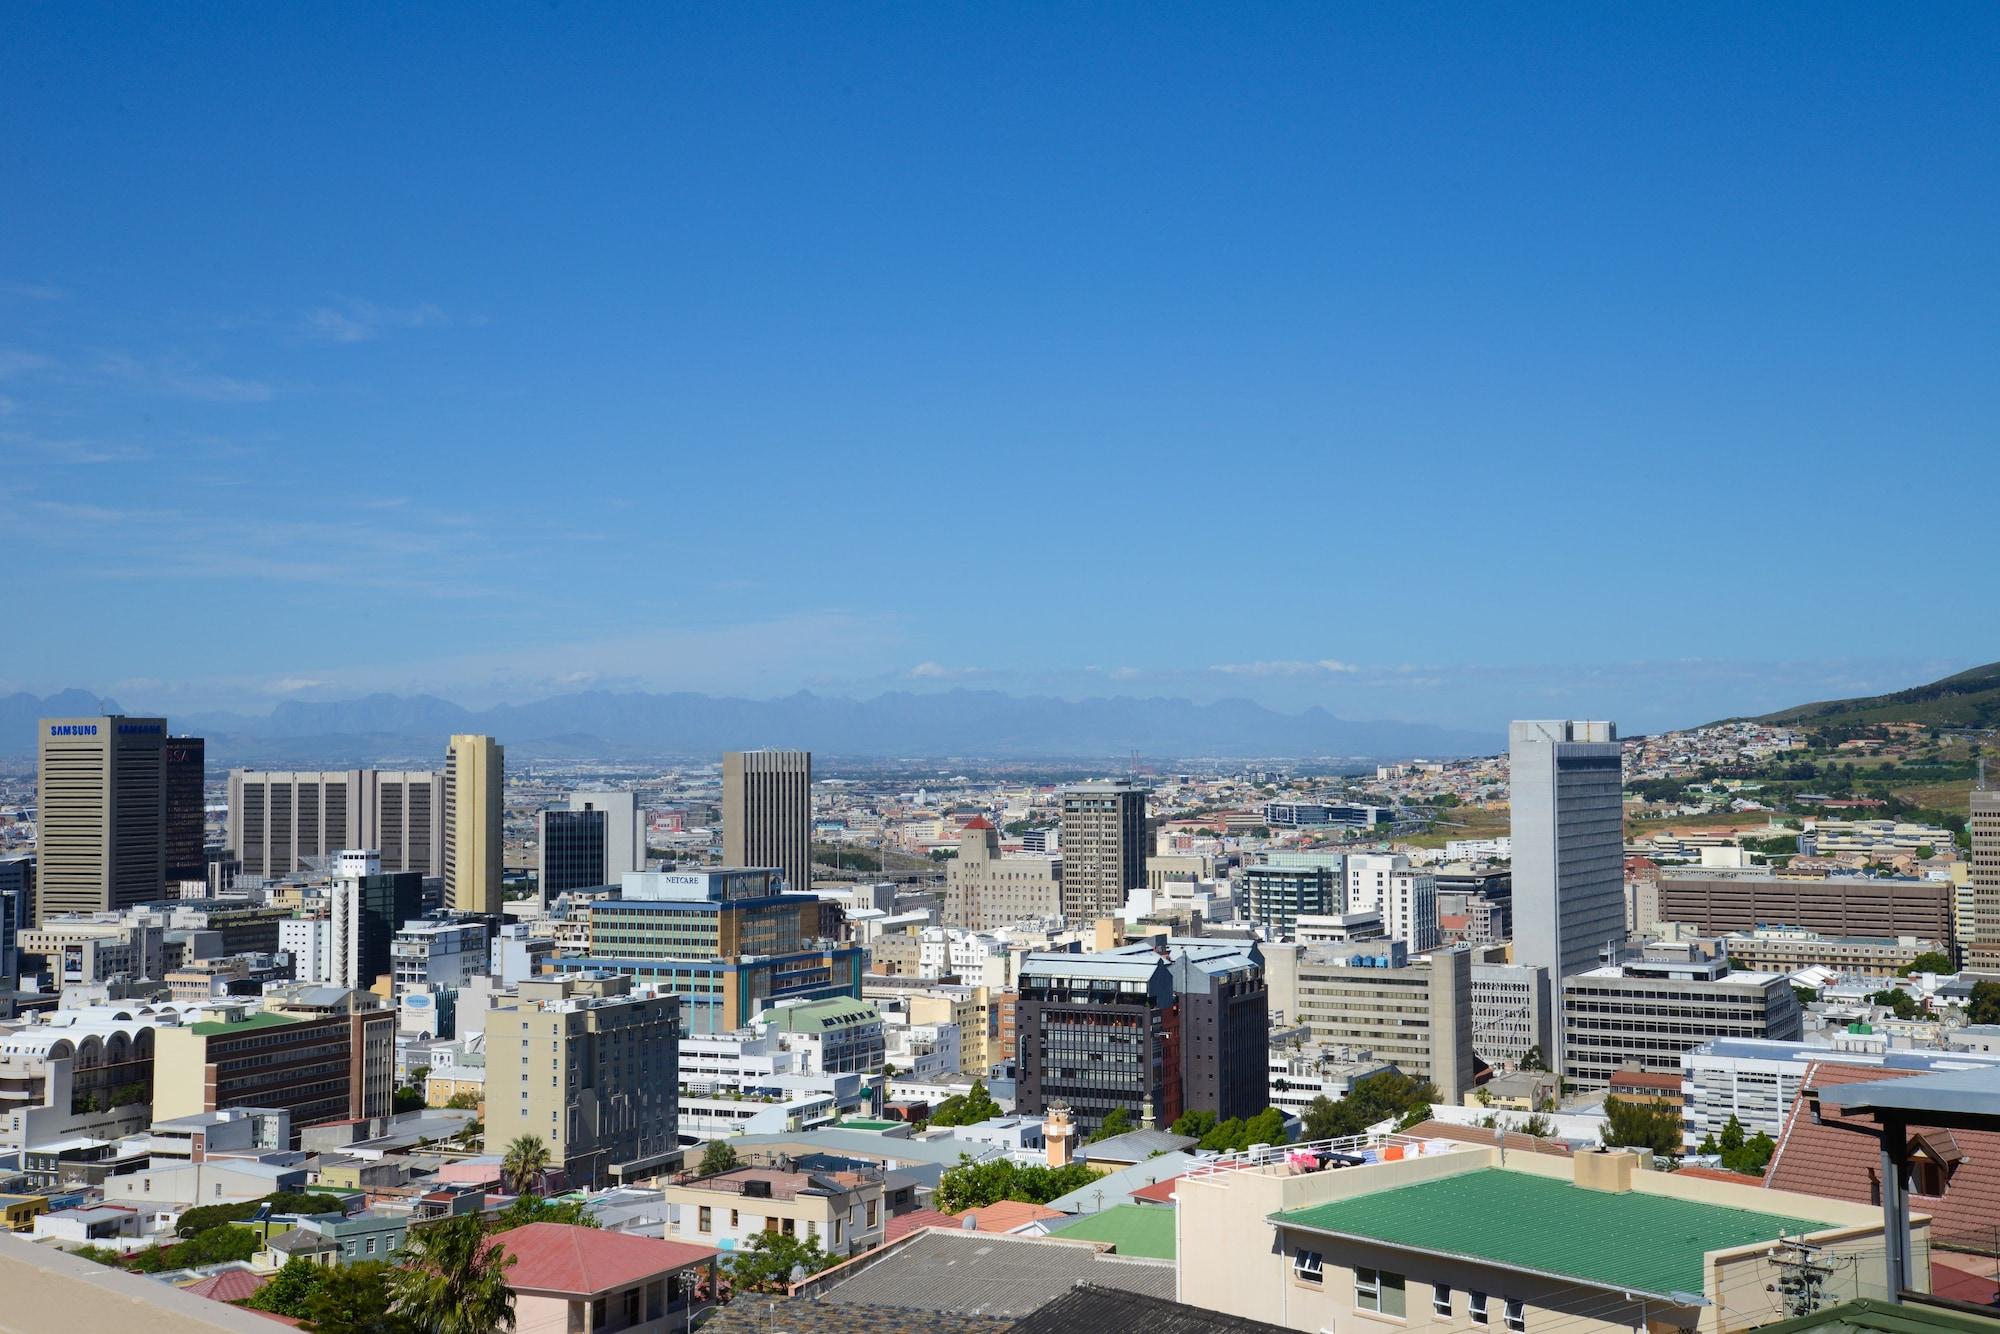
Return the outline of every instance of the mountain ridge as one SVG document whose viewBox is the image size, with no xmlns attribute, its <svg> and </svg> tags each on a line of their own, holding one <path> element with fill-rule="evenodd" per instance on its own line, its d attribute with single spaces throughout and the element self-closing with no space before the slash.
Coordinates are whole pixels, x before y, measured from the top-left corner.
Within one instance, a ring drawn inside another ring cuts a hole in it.
<svg viewBox="0 0 2000 1334">
<path fill-rule="evenodd" d="M 1844 723 L 1859 724 L 1906 722 L 1953 727 L 2000 727 L 2000 661 L 1971 668 L 1923 685 L 1877 695 L 1807 703 L 1746 720 L 1759 723 L 1822 726 Z"/>
<path fill-rule="evenodd" d="M 765 701 L 681 692 L 587 691 L 476 710 L 433 695 L 374 694 L 335 702 L 284 701 L 263 717 L 212 711 L 170 717 L 174 731 L 208 736 L 211 762 L 352 764 L 439 754 L 452 732 L 490 732 L 522 758 L 709 758 L 726 749 L 782 744 L 850 758 L 974 756 L 997 759 L 1098 759 L 1124 755 L 1381 759 L 1499 753 L 1503 736 L 1422 723 L 1344 720 L 1317 706 L 1291 715 L 1240 698 L 1201 704 L 1179 698 L 1110 696 L 1079 700 L 961 689 L 942 692 L 891 691 L 864 700 L 802 691 Z M 41 699 L 21 694 L 0 698 L 0 754 L 32 754 L 34 718 L 49 715 L 51 700 L 68 701 L 65 712 L 116 711 L 113 702 L 81 690 Z"/>
</svg>

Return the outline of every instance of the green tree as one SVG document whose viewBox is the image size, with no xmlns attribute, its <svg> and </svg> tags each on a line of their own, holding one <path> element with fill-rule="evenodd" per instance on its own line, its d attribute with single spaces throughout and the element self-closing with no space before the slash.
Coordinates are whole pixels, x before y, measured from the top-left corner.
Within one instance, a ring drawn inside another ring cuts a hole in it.
<svg viewBox="0 0 2000 1334">
<path fill-rule="evenodd" d="M 1116 1107 L 1103 1120 L 1096 1131 L 1088 1138 L 1087 1143 L 1095 1143 L 1131 1132 L 1134 1128 L 1132 1120 L 1127 1110 L 1122 1107 Z"/>
<path fill-rule="evenodd" d="M 545 1222 L 596 1229 L 600 1224 L 582 1200 L 548 1200 L 529 1193 L 516 1198 L 492 1220 L 491 1232 L 503 1232 L 532 1223 Z"/>
<path fill-rule="evenodd" d="M 416 1334 L 415 1326 L 393 1307 L 393 1293 L 389 1282 L 394 1267 L 382 1261 L 361 1261 L 326 1268 L 316 1289 L 306 1301 L 303 1316 L 313 1334 Z"/>
<path fill-rule="evenodd" d="M 1799 1004 L 1802 1008 L 1807 1005 L 1815 1002 L 1820 998 L 1817 990 L 1793 984 L 1791 988 Z"/>
<path fill-rule="evenodd" d="M 1555 1131 L 1554 1125 L 1550 1118 L 1538 1112 L 1527 1117 L 1518 1128 L 1519 1132 L 1537 1139 L 1552 1137 Z"/>
<path fill-rule="evenodd" d="M 344 1208 L 339 1197 L 321 1193 L 275 1192 L 258 1200 L 222 1205 L 199 1206 L 183 1213 L 176 1223 L 176 1235 L 185 1239 L 224 1224 L 248 1220 L 263 1206 L 268 1205 L 273 1214 L 343 1214 Z"/>
<path fill-rule="evenodd" d="M 468 1089 L 456 1092 L 450 1096 L 445 1105 L 448 1109 L 461 1110 L 477 1110 L 481 1100 L 481 1094 Z"/>
<path fill-rule="evenodd" d="M 119 1266 L 124 1258 L 123 1253 L 114 1248 L 86 1244 L 73 1249 L 70 1254 L 107 1266 Z"/>
<path fill-rule="evenodd" d="M 398 1087 L 392 1093 L 392 1112 L 398 1115 L 422 1109 L 427 1105 L 425 1095 L 421 1089 L 414 1087 Z"/>
<path fill-rule="evenodd" d="M 249 1307 L 298 1319 L 306 1318 L 309 1301 L 317 1292 L 324 1278 L 331 1270 L 302 1256 L 290 1259 L 260 1288 L 245 1302 Z"/>
<path fill-rule="evenodd" d="M 1004 1159 L 975 1163 L 964 1159 L 959 1166 L 943 1172 L 935 1195 L 936 1207 L 949 1214 L 1006 1200 L 1045 1203 L 1080 1188 L 1097 1179 L 1097 1173 L 1081 1162 L 1054 1168 L 1039 1164 L 1019 1165 Z"/>
<path fill-rule="evenodd" d="M 1926 1013 L 1921 1003 L 1908 992 L 1896 987 L 1874 992 L 1869 998 L 1871 1003 L 1890 1009 L 1897 1020 L 1914 1020 Z"/>
<path fill-rule="evenodd" d="M 1339 1113 L 1337 1104 L 1323 1094 L 1315 1097 L 1304 1109 L 1302 1135 L 1305 1140 L 1312 1141 L 1331 1139 L 1341 1133 L 1337 1129 Z"/>
<path fill-rule="evenodd" d="M 1668 1104 L 1629 1101 L 1609 1096 L 1604 1103 L 1607 1119 L 1602 1142 L 1609 1147 L 1640 1147 L 1664 1156 L 1678 1156 L 1682 1151 L 1682 1128 L 1678 1112 Z"/>
<path fill-rule="evenodd" d="M 514 1328 L 514 1295 L 506 1282 L 505 1271 L 515 1260 L 502 1246 L 488 1244 L 482 1218 L 469 1214 L 411 1228 L 402 1253 L 402 1265 L 390 1279 L 395 1308 L 420 1334 L 487 1334 Z"/>
<path fill-rule="evenodd" d="M 1198 1140 L 1214 1128 L 1218 1118 L 1214 1112 L 1203 1110 L 1188 1110 L 1173 1122 L 1170 1128 L 1171 1132 L 1178 1135 L 1194 1137 Z"/>
<path fill-rule="evenodd" d="M 1282 1111 L 1274 1107 L 1268 1107 L 1245 1122 L 1241 1142 L 1238 1147 L 1246 1149 L 1255 1144 L 1276 1145 L 1286 1143 L 1285 1119 Z"/>
<path fill-rule="evenodd" d="M 1925 951 L 1897 970 L 1899 975 L 1907 977 L 1919 973 L 1929 973 L 1946 974 L 1953 972 L 1952 960 L 1948 955 L 1938 951 Z"/>
<path fill-rule="evenodd" d="M 1541 1049 L 1538 1045 L 1533 1045 L 1523 1055 L 1519 1063 L 1519 1070 L 1533 1072 L 1545 1072 L 1547 1068 Z"/>
<path fill-rule="evenodd" d="M 758 1234 L 747 1249 L 738 1251 L 730 1261 L 730 1274 L 738 1290 L 772 1293 L 787 1292 L 795 1271 L 806 1277 L 829 1267 L 836 1259 L 823 1251 L 816 1237 L 799 1238 L 765 1230 Z"/>
<path fill-rule="evenodd" d="M 724 1140 L 709 1141 L 703 1152 L 698 1169 L 700 1176 L 707 1176 L 731 1170 L 738 1165 L 739 1159 L 733 1147 Z"/>
<path fill-rule="evenodd" d="M 551 1165 L 551 1155 L 546 1143 L 538 1136 L 524 1134 L 515 1138 L 505 1150 L 501 1167 L 502 1177 L 514 1194 L 521 1195 L 533 1192 Z"/>
<path fill-rule="evenodd" d="M 1241 1145 L 1245 1123 L 1241 1118 L 1231 1117 L 1213 1127 L 1201 1140 L 1198 1147 L 1204 1150 L 1226 1152 L 1237 1149 Z"/>
<path fill-rule="evenodd" d="M 1980 1025 L 2000 1023 L 2000 983 L 1984 981 L 1974 984 L 1968 999 L 1968 1023 Z"/>
<path fill-rule="evenodd" d="M 928 1125 L 945 1127 L 975 1125 L 1003 1114 L 1002 1109 L 990 1095 L 983 1080 L 975 1080 L 968 1094 L 948 1096 L 928 1118 Z"/>
</svg>

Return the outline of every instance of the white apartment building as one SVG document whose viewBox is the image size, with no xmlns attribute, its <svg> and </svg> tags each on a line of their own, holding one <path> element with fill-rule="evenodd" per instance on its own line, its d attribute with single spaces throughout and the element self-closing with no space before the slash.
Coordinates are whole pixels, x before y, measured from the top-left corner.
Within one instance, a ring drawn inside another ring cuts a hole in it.
<svg viewBox="0 0 2000 1334">
<path fill-rule="evenodd" d="M 989 958 L 1005 952 L 1004 943 L 996 936 L 944 927 L 931 927 L 919 932 L 919 975 L 928 978 L 956 976 L 970 984 L 984 983 Z"/>
<path fill-rule="evenodd" d="M 332 923 L 329 918 L 291 918 L 279 924 L 279 949 L 292 958 L 295 981 L 321 983 L 331 980 L 333 944 Z"/>
<path fill-rule="evenodd" d="M 1518 1064 L 1532 1049 L 1540 1048 L 1546 1065 L 1553 1046 L 1551 1036 L 1551 996 L 1545 968 L 1528 965 L 1474 962 L 1471 969 L 1472 985 L 1471 995 L 1474 1050 L 1479 1057 L 1495 1067 Z"/>
<path fill-rule="evenodd" d="M 1307 1107 L 1321 1096 L 1336 1102 L 1347 1096 L 1359 1080 L 1395 1070 L 1394 1065 L 1365 1052 L 1349 1049 L 1309 1046 L 1279 1050 L 1275 1043 L 1268 1058 L 1269 1080 L 1269 1104 L 1291 1115 L 1303 1116 Z"/>
<path fill-rule="evenodd" d="M 896 1067 L 897 1078 L 921 1081 L 941 1081 L 960 1073 L 963 1059 L 959 1026 L 954 1022 L 890 1026 L 887 1030 L 886 1061 Z"/>
<path fill-rule="evenodd" d="M 395 996 L 400 997 L 407 989 L 421 985 L 456 990 L 473 977 L 484 975 L 489 967 L 487 928 L 483 922 L 423 921 L 406 923 L 390 944 Z"/>
<path fill-rule="evenodd" d="M 1903 1049 L 1881 1050 L 1871 1043 L 1841 1042 L 1833 1046 L 1746 1039 L 1723 1039 L 1699 1045 L 1681 1056 L 1684 1142 L 1691 1149 L 1711 1134 L 1719 1136 L 1733 1115 L 1749 1136 L 1761 1132 L 1778 1139 L 1810 1065 L 1821 1062 L 1925 1072 L 2000 1067 L 2000 1055 Z"/>
</svg>

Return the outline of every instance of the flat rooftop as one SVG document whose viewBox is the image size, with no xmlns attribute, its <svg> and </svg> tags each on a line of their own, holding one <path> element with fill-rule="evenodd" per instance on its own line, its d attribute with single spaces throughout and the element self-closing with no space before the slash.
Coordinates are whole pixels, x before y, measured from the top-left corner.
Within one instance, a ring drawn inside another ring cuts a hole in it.
<svg viewBox="0 0 2000 1334">
<path fill-rule="evenodd" d="M 1544 1275 L 1659 1296 L 1704 1291 L 1704 1254 L 1832 1227 L 1821 1220 L 1695 1202 L 1638 1192 L 1612 1193 L 1579 1187 L 1565 1180 L 1496 1168 L 1483 1169 L 1272 1215 L 1278 1225 L 1440 1254 L 1461 1256 Z"/>
<path fill-rule="evenodd" d="M 1119 1256 L 1168 1260 L 1176 1259 L 1176 1214 L 1173 1208 L 1147 1204 L 1124 1204 L 1092 1214 L 1083 1215 L 1073 1222 L 1059 1223 L 1050 1220 L 1048 1234 L 1066 1240 L 1085 1240 L 1110 1243 Z"/>
</svg>

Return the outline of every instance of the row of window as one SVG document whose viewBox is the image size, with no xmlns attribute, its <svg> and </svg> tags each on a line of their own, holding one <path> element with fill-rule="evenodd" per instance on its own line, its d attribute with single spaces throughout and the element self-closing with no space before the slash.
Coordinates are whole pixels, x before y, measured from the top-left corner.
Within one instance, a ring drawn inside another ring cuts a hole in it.
<svg viewBox="0 0 2000 1334">
<path fill-rule="evenodd" d="M 1407 1312 L 1405 1276 L 1393 1272 L 1357 1267 L 1354 1271 L 1354 1302 L 1356 1309 L 1398 1318 L 1404 1317 Z M 1294 1254 L 1293 1276 L 1302 1283 L 1321 1285 L 1324 1280 L 1324 1256 L 1317 1251 L 1301 1249 Z M 1506 1329 L 1513 1334 L 1525 1334 L 1525 1304 L 1521 1298 L 1503 1298 L 1503 1318 Z M 1491 1314 L 1488 1293 L 1470 1290 L 1467 1294 L 1468 1317 L 1474 1325 L 1490 1325 Z M 1432 1286 L 1432 1307 L 1435 1315 L 1449 1319 L 1455 1314 L 1453 1289 L 1448 1285 L 1435 1282 Z"/>
</svg>

